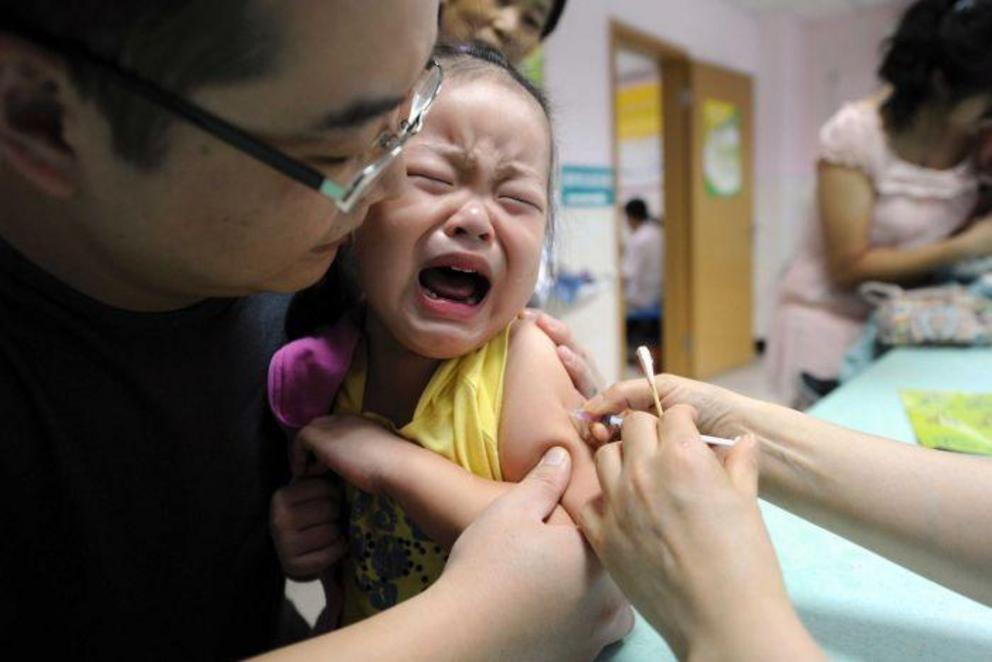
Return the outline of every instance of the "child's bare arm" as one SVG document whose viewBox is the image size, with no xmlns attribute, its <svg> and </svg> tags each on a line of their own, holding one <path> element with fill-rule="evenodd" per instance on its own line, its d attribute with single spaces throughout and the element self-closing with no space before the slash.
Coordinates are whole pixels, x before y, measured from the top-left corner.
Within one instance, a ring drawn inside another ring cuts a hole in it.
<svg viewBox="0 0 992 662">
<path fill-rule="evenodd" d="M 571 453 L 573 464 L 572 480 L 562 499 L 562 504 L 574 521 L 586 503 L 600 494 L 592 452 L 582 440 L 570 417 L 570 412 L 582 406 L 584 399 L 574 386 L 559 357 L 554 343 L 530 321 L 521 321 L 514 327 L 504 382 L 504 392 L 499 445 L 504 479 L 513 482 L 520 481 L 551 446 L 562 446 Z"/>
<path fill-rule="evenodd" d="M 394 499 L 428 536 L 443 546 L 450 547 L 465 528 L 498 497 L 510 490 L 511 485 L 477 477 L 443 457 L 406 440 L 367 419 L 353 416 L 334 416 L 317 420 L 298 434 L 297 442 L 316 455 L 321 464 L 341 475 L 347 482 L 369 493 L 384 494 Z M 549 520 L 553 523 L 572 523 L 562 509 L 558 508 Z"/>
</svg>

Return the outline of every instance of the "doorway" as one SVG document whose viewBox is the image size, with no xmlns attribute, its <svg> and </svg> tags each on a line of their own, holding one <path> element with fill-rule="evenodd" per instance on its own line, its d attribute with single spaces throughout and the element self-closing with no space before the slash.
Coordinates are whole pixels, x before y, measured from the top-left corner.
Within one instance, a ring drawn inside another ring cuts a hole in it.
<svg viewBox="0 0 992 662">
<path fill-rule="evenodd" d="M 616 21 L 611 24 L 611 79 L 613 122 L 613 161 L 617 204 L 616 243 L 621 265 L 634 243 L 631 239 L 641 226 L 627 221 L 626 204 L 637 197 L 644 201 L 648 214 L 658 217 L 661 241 L 653 244 L 662 265 L 653 269 L 659 294 L 655 327 L 639 323 L 653 318 L 640 301 L 629 301 L 630 276 L 618 278 L 617 293 L 621 324 L 621 365 L 626 364 L 634 343 L 655 346 L 656 369 L 703 379 L 749 363 L 754 357 L 753 330 L 753 81 L 744 74 L 690 59 L 685 51 Z"/>
<path fill-rule="evenodd" d="M 613 104 L 613 155 L 617 212 L 617 249 L 622 267 L 617 291 L 621 324 L 621 364 L 629 367 L 637 345 L 647 345 L 654 355 L 656 369 L 690 374 L 686 345 L 688 329 L 688 299 L 678 293 L 687 291 L 685 251 L 677 248 L 685 242 L 688 225 L 685 175 L 689 145 L 686 114 L 681 97 L 687 83 L 689 60 L 683 51 L 614 21 L 611 26 L 611 85 Z"/>
</svg>

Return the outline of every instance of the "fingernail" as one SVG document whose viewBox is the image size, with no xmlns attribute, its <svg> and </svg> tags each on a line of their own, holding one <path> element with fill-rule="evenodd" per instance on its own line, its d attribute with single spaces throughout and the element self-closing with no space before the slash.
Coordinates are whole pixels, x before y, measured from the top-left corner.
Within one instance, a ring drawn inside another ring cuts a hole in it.
<svg viewBox="0 0 992 662">
<path fill-rule="evenodd" d="M 567 451 L 560 447 L 555 447 L 548 451 L 543 458 L 541 464 L 548 466 L 561 466 L 566 462 L 569 456 Z"/>
<path fill-rule="evenodd" d="M 575 409 L 570 412 L 570 415 L 576 420 L 580 422 L 588 424 L 597 421 L 597 417 L 583 409 Z"/>
</svg>

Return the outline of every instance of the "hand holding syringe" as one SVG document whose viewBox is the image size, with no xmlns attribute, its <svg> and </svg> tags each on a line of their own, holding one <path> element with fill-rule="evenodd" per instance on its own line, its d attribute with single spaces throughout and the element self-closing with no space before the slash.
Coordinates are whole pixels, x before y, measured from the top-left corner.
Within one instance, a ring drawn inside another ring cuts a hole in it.
<svg viewBox="0 0 992 662">
<path fill-rule="evenodd" d="M 600 418 L 592 417 L 586 412 L 580 410 L 573 413 L 573 417 L 580 428 L 582 435 L 586 437 L 591 435 L 591 428 L 595 423 L 604 426 L 612 438 L 616 436 L 623 424 L 624 419 L 623 415 L 611 415 Z M 649 348 L 642 346 L 637 349 L 637 357 L 643 374 L 648 383 L 652 395 L 656 413 L 660 417 L 664 414 L 654 380 L 654 364 Z M 700 435 L 703 442 L 711 446 L 732 447 L 737 444 L 738 439 L 729 439 L 707 435 Z"/>
</svg>

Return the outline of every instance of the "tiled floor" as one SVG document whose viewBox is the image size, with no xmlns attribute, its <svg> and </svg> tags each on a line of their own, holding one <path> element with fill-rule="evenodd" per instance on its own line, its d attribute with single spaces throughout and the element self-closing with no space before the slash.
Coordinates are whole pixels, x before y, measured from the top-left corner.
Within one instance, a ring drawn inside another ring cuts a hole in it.
<svg viewBox="0 0 992 662">
<path fill-rule="evenodd" d="M 712 383 L 735 391 L 747 396 L 773 402 L 784 403 L 781 399 L 777 397 L 772 389 L 766 376 L 764 361 L 760 359 L 747 366 L 724 374 L 708 380 Z"/>
<path fill-rule="evenodd" d="M 708 381 L 749 396 L 766 400 L 777 401 L 765 378 L 763 362 L 759 360 L 743 368 L 719 376 Z M 319 582 L 300 583 L 288 581 L 286 593 L 307 620 L 312 624 L 320 613 L 324 603 L 323 591 Z M 628 377 L 635 377 L 639 374 L 632 369 Z"/>
</svg>

